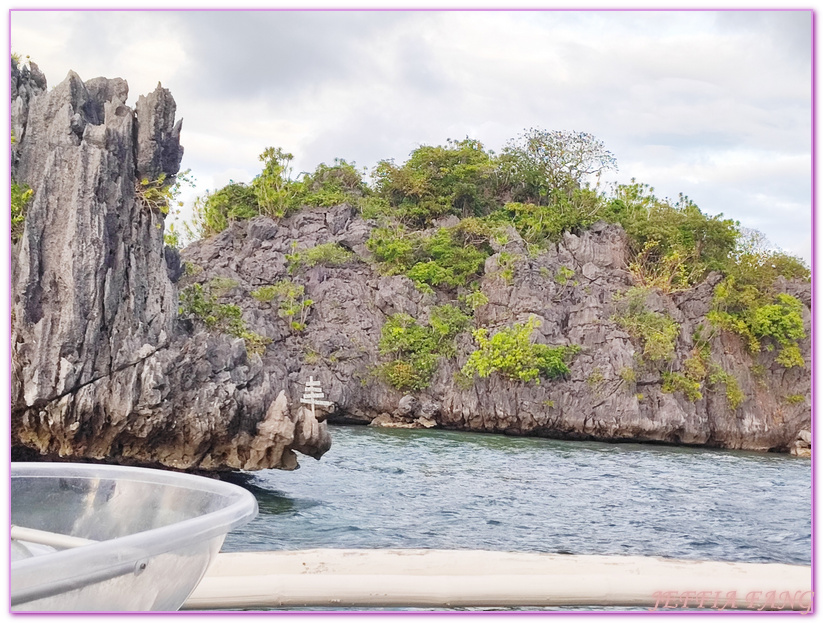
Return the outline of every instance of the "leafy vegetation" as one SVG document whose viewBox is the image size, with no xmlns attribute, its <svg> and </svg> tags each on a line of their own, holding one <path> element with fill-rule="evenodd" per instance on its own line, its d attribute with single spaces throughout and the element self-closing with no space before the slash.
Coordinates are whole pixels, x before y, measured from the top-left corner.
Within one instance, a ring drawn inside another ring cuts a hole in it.
<svg viewBox="0 0 823 623">
<path fill-rule="evenodd" d="M 509 378 L 526 382 L 534 380 L 538 383 L 540 375 L 551 379 L 562 377 L 570 372 L 567 364 L 571 357 L 580 350 L 579 346 L 559 347 L 551 347 L 531 342 L 532 331 L 539 325 L 537 319 L 533 316 L 524 324 L 517 323 L 512 326 L 500 330 L 490 337 L 487 329 L 481 328 L 474 331 L 473 336 L 479 348 L 470 354 L 469 358 L 462 371 L 465 376 L 472 377 L 475 373 L 482 378 L 490 376 L 492 372 L 497 372 Z"/>
<path fill-rule="evenodd" d="M 575 274 L 573 270 L 565 266 L 560 266 L 554 278 L 556 283 L 560 285 L 566 285 L 569 281 Z"/>
<path fill-rule="evenodd" d="M 679 325 L 667 314 L 651 311 L 646 307 L 646 300 L 649 292 L 646 288 L 634 287 L 627 291 L 624 298 L 620 301 L 622 309 L 612 318 L 631 335 L 642 340 L 643 344 L 643 359 L 652 362 L 660 362 L 672 359 L 675 351 L 675 343 L 680 329 Z"/>
<path fill-rule="evenodd" d="M 713 217 L 705 214 L 686 196 L 681 194 L 676 201 L 662 200 L 655 196 L 651 187 L 632 179 L 630 184 L 614 186 L 612 195 L 603 210 L 604 220 L 618 223 L 625 229 L 636 254 L 646 251 L 642 261 L 647 269 L 661 263 L 677 267 L 681 285 L 698 283 L 709 270 L 724 270 L 728 268 L 728 260 L 735 248 L 739 233 L 738 224 L 730 219 L 724 219 L 722 214 Z"/>
<path fill-rule="evenodd" d="M 290 280 L 281 280 L 275 284 L 263 286 L 251 292 L 252 297 L 261 302 L 268 303 L 278 298 L 278 315 L 286 320 L 291 330 L 298 332 L 305 330 L 307 316 L 314 301 L 305 297 L 305 287 Z"/>
<path fill-rule="evenodd" d="M 28 203 L 31 199 L 33 195 L 33 190 L 25 184 L 19 184 L 12 180 L 10 192 L 11 214 L 11 228 L 10 226 L 11 241 L 16 244 L 23 232 Z"/>
<path fill-rule="evenodd" d="M 690 402 L 694 402 L 702 398 L 701 387 L 700 383 L 689 378 L 681 373 L 671 372 L 663 372 L 663 384 L 661 390 L 666 393 L 682 392 Z"/>
<path fill-rule="evenodd" d="M 405 162 L 380 161 L 367 180 L 353 164 L 337 158 L 331 166 L 320 164 L 313 173 L 292 174 L 293 155 L 280 148 L 268 147 L 260 157 L 264 170 L 248 185 L 233 183 L 199 200 L 196 211 L 205 235 L 221 232 L 230 222 L 263 214 L 279 219 L 307 206 L 327 208 L 347 202 L 374 224 L 367 246 L 380 270 L 387 275 L 406 275 L 424 292 L 439 290 L 438 297 L 458 295 L 468 310 L 489 302 L 476 289 L 487 258 L 510 238 L 512 228 L 524 239 L 531 257 L 559 242 L 566 232 L 578 233 L 599 221 L 620 224 L 627 234 L 629 249 L 628 268 L 635 285 L 621 302 L 614 320 L 643 343 L 642 360 L 659 365 L 673 359 L 679 326 L 669 315 L 646 308 L 646 294 L 652 290 L 669 293 L 686 290 L 703 281 L 710 271 L 720 271 L 724 280 L 717 286 L 710 318 L 714 328 L 739 334 L 753 353 L 777 349 L 776 360 L 786 367 L 804 366 L 799 343 L 805 339 L 802 303 L 777 289 L 778 278 L 809 279 L 809 269 L 798 259 L 770 248 L 761 234 L 741 229 L 739 223 L 720 215 L 707 215 L 685 194 L 672 199 L 656 197 L 653 188 L 637 181 L 600 188 L 600 174 L 616 168 L 615 157 L 591 134 L 532 128 L 507 143 L 498 155 L 475 139 L 449 140 L 443 145 L 423 145 L 413 150 Z M 291 272 L 318 264 L 340 265 L 352 260 L 350 252 L 332 243 L 288 254 Z M 433 360 L 404 351 L 395 360 L 394 386 L 413 387 L 427 383 Z M 724 385 L 731 405 L 738 400 L 734 378 L 723 378 L 706 363 L 703 377 L 697 369 L 680 372 L 684 379 L 703 388 Z M 499 276 L 508 282 L 514 278 L 515 253 L 504 249 L 498 253 Z M 554 276 L 547 269 L 544 276 L 560 285 L 575 283 L 572 268 L 562 267 Z M 689 396 L 695 393 L 674 375 L 666 387 L 686 387 Z M 287 305 L 297 324 L 301 326 L 297 309 Z"/>
<path fill-rule="evenodd" d="M 698 331 L 695 337 L 695 346 L 690 355 L 683 363 L 683 374 L 666 372 L 662 375 L 664 380 L 662 391 L 669 393 L 682 392 L 688 400 L 693 401 L 699 400 L 703 396 L 701 391 L 704 387 L 716 392 L 719 386 L 723 386 L 727 404 L 733 412 L 744 402 L 745 396 L 739 386 L 737 379 L 711 358 L 708 339 L 702 337 L 702 331 Z"/>
<path fill-rule="evenodd" d="M 452 289 L 465 285 L 478 277 L 486 259 L 492 251 L 487 238 L 471 230 L 465 222 L 453 227 L 440 227 L 432 233 L 409 231 L 401 224 L 394 227 L 379 227 L 374 229 L 367 243 L 367 248 L 372 252 L 386 274 L 405 274 L 423 289 L 440 286 Z"/>
<path fill-rule="evenodd" d="M 801 302 L 791 295 L 783 293 L 771 294 L 768 289 L 763 290 L 752 284 L 741 284 L 734 276 L 730 276 L 715 288 L 714 308 L 708 315 L 709 320 L 719 328 L 738 334 L 744 339 L 750 351 L 755 354 L 763 349 L 772 350 L 775 344 L 781 348 L 776 359 L 777 363 L 787 368 L 804 366 L 805 362 L 800 351 L 799 341 L 806 338 L 802 314 L 803 306 Z"/>
<path fill-rule="evenodd" d="M 243 339 L 248 353 L 262 354 L 271 340 L 256 333 L 249 331 L 245 322 L 242 317 L 242 311 L 239 306 L 232 304 L 220 304 L 207 285 L 205 289 L 201 284 L 197 283 L 186 287 L 180 292 L 179 309 L 179 316 L 197 319 L 203 322 L 208 329 L 222 332 Z"/>
<path fill-rule="evenodd" d="M 164 215 L 168 215 L 173 206 L 181 207 L 183 203 L 178 199 L 184 185 L 193 185 L 193 180 L 190 175 L 190 170 L 185 170 L 169 179 L 165 173 L 161 173 L 156 179 L 151 180 L 144 178 L 138 181 L 136 188 L 136 195 L 138 199 L 145 207 L 159 212 Z"/>
<path fill-rule="evenodd" d="M 509 141 L 502 153 L 499 163 L 501 182 L 517 200 L 542 205 L 548 205 L 556 193 L 571 191 L 580 188 L 588 177 L 594 175 L 599 177 L 602 172 L 616 168 L 616 160 L 600 140 L 588 133 L 568 131 L 548 131 L 532 127 L 517 139 Z"/>
<path fill-rule="evenodd" d="M 330 242 L 299 251 L 290 254 L 286 254 L 286 258 L 289 263 L 289 271 L 293 273 L 301 267 L 312 267 L 317 265 L 334 266 L 341 266 L 353 261 L 356 257 L 354 253 L 333 242 Z"/>
<path fill-rule="evenodd" d="M 320 207 L 331 207 L 348 202 L 359 205 L 359 199 L 365 196 L 368 191 L 361 174 L 354 165 L 340 159 L 335 159 L 333 165 L 320 164 L 313 174 L 305 176 L 300 184 L 297 195 L 297 201 L 307 206 Z"/>
<path fill-rule="evenodd" d="M 390 316 L 382 328 L 379 349 L 380 354 L 391 356 L 392 360 L 382 366 L 381 371 L 385 379 L 394 387 L 402 391 L 413 391 L 422 389 L 428 386 L 437 368 L 439 358 L 454 356 L 455 352 L 454 339 L 458 334 L 467 329 L 471 321 L 470 317 L 462 312 L 459 308 L 447 304 L 431 308 L 429 326 L 419 324 L 416 320 L 407 314 L 399 313 Z"/>
<path fill-rule="evenodd" d="M 222 231 L 233 221 L 251 218 L 260 214 L 254 189 L 244 184 L 232 182 L 219 190 L 200 199 L 199 207 L 203 223 L 202 227 L 204 236 L 211 236 Z"/>
<path fill-rule="evenodd" d="M 486 151 L 480 142 L 467 138 L 463 141 L 448 140 L 445 146 L 422 146 L 413 151 L 408 161 L 401 166 L 396 166 L 392 160 L 381 161 L 372 173 L 376 194 L 385 201 L 380 204 L 373 204 L 371 216 L 382 215 L 390 217 L 409 227 L 418 228 L 429 226 L 434 219 L 450 214 L 460 216 L 480 216 L 489 212 L 494 203 L 494 184 L 495 164 L 492 153 Z"/>
</svg>

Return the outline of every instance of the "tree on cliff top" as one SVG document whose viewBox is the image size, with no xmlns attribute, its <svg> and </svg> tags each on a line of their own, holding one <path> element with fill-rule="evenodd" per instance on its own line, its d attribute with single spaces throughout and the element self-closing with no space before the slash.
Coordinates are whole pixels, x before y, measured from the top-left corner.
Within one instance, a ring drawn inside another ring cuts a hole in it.
<svg viewBox="0 0 823 623">
<path fill-rule="evenodd" d="M 510 140 L 501 154 L 499 171 L 505 185 L 509 185 L 516 199 L 546 205 L 554 191 L 569 192 L 583 186 L 588 176 L 600 176 L 604 171 L 617 169 L 615 156 L 606 149 L 604 143 L 589 133 L 557 130 L 551 131 L 531 128 L 515 140 Z"/>
</svg>

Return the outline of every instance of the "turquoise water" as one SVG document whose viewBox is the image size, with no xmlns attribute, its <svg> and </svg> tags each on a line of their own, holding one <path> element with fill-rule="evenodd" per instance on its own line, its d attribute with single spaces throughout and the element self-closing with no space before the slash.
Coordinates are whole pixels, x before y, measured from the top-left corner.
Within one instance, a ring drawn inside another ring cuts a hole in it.
<svg viewBox="0 0 823 623">
<path fill-rule="evenodd" d="M 811 564 L 811 461 L 782 455 L 631 444 L 563 441 L 431 430 L 401 430 L 360 427 L 332 427 L 333 448 L 319 461 L 300 456 L 301 469 L 293 472 L 270 470 L 242 475 L 238 481 L 256 495 L 261 513 L 254 521 L 228 535 L 222 551 L 329 548 L 453 548 L 581 554 L 651 555 L 693 559 Z"/>
</svg>

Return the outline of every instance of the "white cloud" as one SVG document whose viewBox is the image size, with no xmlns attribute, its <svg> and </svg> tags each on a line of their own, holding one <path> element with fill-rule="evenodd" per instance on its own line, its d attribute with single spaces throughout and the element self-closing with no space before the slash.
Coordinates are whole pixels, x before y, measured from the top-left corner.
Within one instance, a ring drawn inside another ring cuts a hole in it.
<svg viewBox="0 0 823 623">
<path fill-rule="evenodd" d="M 589 131 L 602 139 L 619 160 L 621 182 L 633 176 L 658 188 L 661 196 L 687 192 L 705 211 L 730 215 L 753 227 L 761 227 L 778 245 L 810 258 L 811 25 L 809 12 L 641 12 L 326 12 L 12 13 L 12 48 L 33 55 L 54 86 L 71 67 L 86 78 L 98 75 L 121 76 L 130 81 L 132 101 L 161 82 L 173 91 L 183 118 L 184 166 L 192 167 L 198 177 L 221 185 L 228 175 L 259 172 L 258 154 L 269 144 L 294 152 L 296 172 L 339 157 L 372 167 L 381 158 L 405 159 L 414 147 L 471 135 L 495 150 L 530 126 Z"/>
</svg>

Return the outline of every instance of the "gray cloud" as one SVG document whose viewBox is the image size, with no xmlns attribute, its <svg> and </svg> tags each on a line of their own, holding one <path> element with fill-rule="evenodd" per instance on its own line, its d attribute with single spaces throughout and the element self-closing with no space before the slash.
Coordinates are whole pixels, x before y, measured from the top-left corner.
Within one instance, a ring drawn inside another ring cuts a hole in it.
<svg viewBox="0 0 823 623">
<path fill-rule="evenodd" d="M 602 139 L 619 160 L 621 182 L 633 176 L 656 187 L 663 196 L 686 192 L 707 212 L 721 212 L 761 229 L 781 246 L 810 257 L 811 18 L 809 12 L 742 11 L 514 12 L 219 12 L 87 12 L 18 14 L 12 18 L 12 43 L 35 57 L 55 85 L 52 70 L 77 69 L 84 78 L 104 74 L 125 76 L 133 87 L 132 99 L 161 80 L 173 91 L 184 123 L 185 164 L 206 180 L 258 172 L 257 155 L 270 144 L 293 151 L 298 172 L 339 157 L 371 167 L 381 158 L 404 160 L 416 146 L 471 136 L 495 150 L 530 126 L 588 131 Z"/>
<path fill-rule="evenodd" d="M 401 13 L 270 11 L 230 12 L 193 11 L 172 14 L 187 47 L 189 62 L 185 69 L 188 75 L 185 86 L 198 96 L 234 99 L 249 97 L 266 97 L 294 101 L 307 94 L 311 95 L 318 85 L 355 84 L 375 69 L 375 58 L 371 44 L 399 24 L 407 23 L 408 17 Z"/>
</svg>

